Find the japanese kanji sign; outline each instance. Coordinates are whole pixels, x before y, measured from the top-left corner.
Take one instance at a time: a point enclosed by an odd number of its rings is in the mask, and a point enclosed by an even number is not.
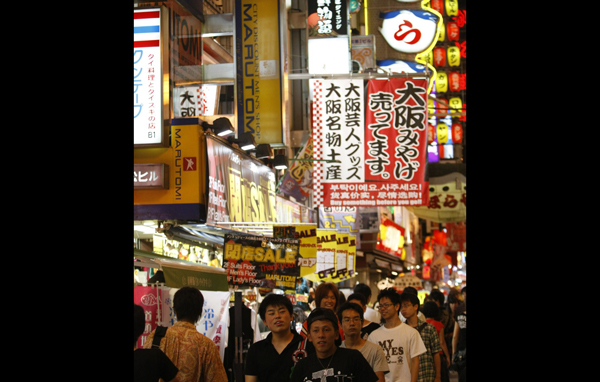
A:
[[[314,206],[377,206],[426,205],[428,201],[428,189],[425,174],[427,147],[427,80],[393,78],[384,80],[369,80],[366,103],[363,104],[361,80],[311,80],[313,99],[313,141],[315,162],[313,176]],[[324,162],[320,160],[335,161],[340,163]]]
[[[259,236],[240,234],[225,234],[224,238],[223,261],[223,266],[227,271],[228,285],[270,288],[295,289],[296,277],[300,277],[300,268],[298,264],[299,252],[299,239],[267,238]]]
[[[160,9],[144,9],[134,10],[134,145],[154,145],[161,144],[163,137],[163,122],[162,111],[163,103],[161,57],[161,43],[160,39],[161,27]]]

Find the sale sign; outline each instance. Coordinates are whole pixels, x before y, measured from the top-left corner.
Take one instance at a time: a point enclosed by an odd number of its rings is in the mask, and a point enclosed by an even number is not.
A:
[[[300,277],[299,254],[299,239],[269,238],[259,236],[240,234],[226,234],[224,237],[223,266],[227,271],[228,285],[285,289],[295,289],[296,277]]]

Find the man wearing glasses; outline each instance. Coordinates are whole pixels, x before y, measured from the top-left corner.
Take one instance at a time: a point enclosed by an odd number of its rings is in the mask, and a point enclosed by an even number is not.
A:
[[[367,340],[380,346],[383,350],[386,357],[390,372],[385,375],[386,382],[417,382],[419,369],[419,356],[427,351],[422,339],[417,330],[402,322],[399,317],[399,312],[401,307],[400,296],[394,288],[388,288],[381,291],[377,297],[379,304],[379,309],[384,325],[372,332],[369,336]]]

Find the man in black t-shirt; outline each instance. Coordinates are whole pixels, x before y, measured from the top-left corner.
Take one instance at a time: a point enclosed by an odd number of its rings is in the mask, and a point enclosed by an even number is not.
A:
[[[305,381],[324,382],[374,382],[379,379],[359,350],[336,347],[335,341],[339,336],[338,320],[332,310],[323,308],[315,308],[308,317],[308,338],[315,348],[315,352],[296,364],[291,375],[290,382],[301,382]]]
[[[288,381],[294,364],[314,351],[314,347],[300,335],[290,329],[293,313],[293,307],[290,301],[284,295],[270,294],[264,298],[259,308],[259,315],[271,332],[265,339],[255,343],[249,348],[246,359],[245,372],[245,382],[277,382]]]

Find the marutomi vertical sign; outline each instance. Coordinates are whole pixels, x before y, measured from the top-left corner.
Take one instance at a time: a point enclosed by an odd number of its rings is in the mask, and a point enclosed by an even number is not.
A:
[[[280,71],[279,0],[235,0],[236,26],[236,75],[238,123],[238,134],[248,132],[253,134],[257,143],[283,143],[282,132],[282,112]]]
[[[134,10],[134,145],[160,145],[163,140],[163,121],[162,110],[163,104],[161,54],[161,9],[144,9]]]

